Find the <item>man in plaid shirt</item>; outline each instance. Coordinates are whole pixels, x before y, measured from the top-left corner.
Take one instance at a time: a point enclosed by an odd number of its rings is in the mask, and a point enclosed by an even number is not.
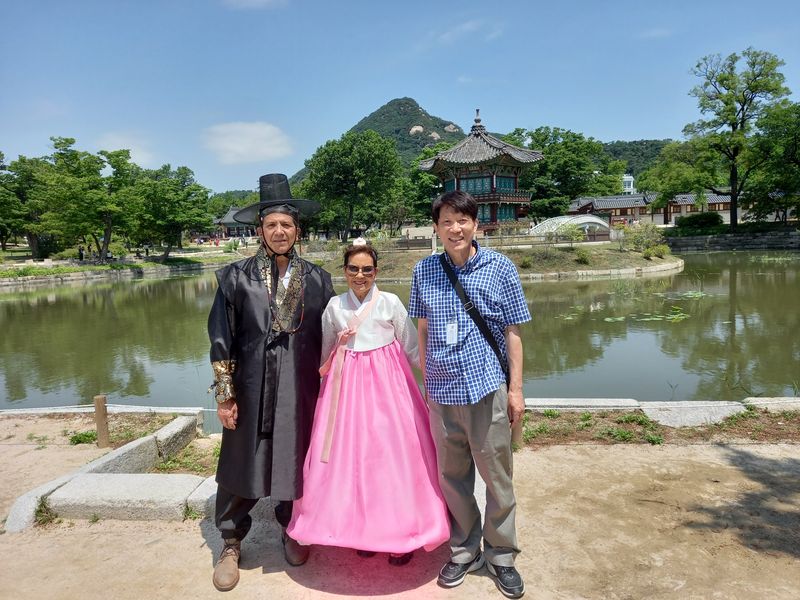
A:
[[[409,304],[409,316],[418,318],[420,357],[430,411],[430,424],[437,452],[441,488],[450,512],[451,556],[439,573],[438,582],[445,587],[454,587],[462,583],[467,573],[478,569],[486,562],[502,593],[513,599],[524,595],[524,582],[514,566],[514,559],[519,550],[516,539],[515,512],[516,504],[512,481],[511,426],[523,416],[522,370],[523,354],[519,325],[531,319],[516,268],[508,258],[491,250],[482,248],[473,240],[477,229],[477,203],[471,195],[462,191],[446,192],[434,201],[432,211],[435,230],[445,248],[445,256],[470,300],[485,320],[509,368],[509,384],[496,354],[464,308],[444,270],[438,254],[424,259],[414,267]],[[475,468],[486,483],[486,512],[483,527],[474,494]]]

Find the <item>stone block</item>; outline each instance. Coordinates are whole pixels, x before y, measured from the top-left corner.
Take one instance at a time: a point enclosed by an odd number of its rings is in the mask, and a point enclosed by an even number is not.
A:
[[[51,508],[62,518],[90,519],[95,518],[130,520],[183,520],[187,499],[204,480],[199,476],[180,474],[136,474],[90,473],[78,475],[50,495],[48,501]]]
[[[163,427],[154,434],[159,455],[162,459],[166,459],[175,456],[193,440],[194,440],[197,434],[197,418],[193,416],[181,416],[176,418],[168,424]]]
[[[201,483],[187,499],[187,505],[190,509],[204,517],[213,517],[215,509],[215,500],[217,489],[217,484],[215,480],[215,476],[210,476]]]
[[[651,419],[669,427],[696,426],[719,422],[729,416],[742,412],[746,409],[742,403],[725,401],[707,402],[678,401],[673,402],[647,401],[640,404],[642,411]]]
[[[146,473],[159,462],[159,454],[155,435],[150,435],[139,439],[132,441],[94,461],[88,465],[87,472],[94,473]]]

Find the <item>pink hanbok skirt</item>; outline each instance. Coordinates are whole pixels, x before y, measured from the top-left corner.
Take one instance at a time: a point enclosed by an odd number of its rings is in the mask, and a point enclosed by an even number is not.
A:
[[[334,379],[332,371],[325,377],[316,409],[310,446],[304,465],[304,496],[294,502],[293,516],[287,530],[290,536],[303,544],[318,544],[381,552],[403,553],[422,548],[430,551],[449,539],[448,513],[439,486],[435,451],[429,428],[428,410],[400,344],[396,341],[389,345],[366,352],[347,351],[343,362],[340,392],[328,463],[320,461],[326,433]]]

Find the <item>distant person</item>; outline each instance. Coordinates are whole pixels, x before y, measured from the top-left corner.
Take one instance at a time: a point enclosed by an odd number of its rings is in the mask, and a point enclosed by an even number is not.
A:
[[[311,200],[292,199],[286,175],[276,174],[260,177],[260,201],[237,212],[233,218],[247,225],[256,225],[261,244],[255,255],[221,268],[216,274],[219,286],[208,320],[217,414],[223,430],[216,480],[218,485],[214,518],[225,544],[214,569],[213,584],[223,592],[234,588],[238,582],[241,542],[251,527],[250,511],[261,497],[277,501],[274,516],[283,529],[281,536],[286,561],[293,566],[304,564],[310,551],[284,532],[292,517],[292,502],[303,495],[302,467],[309,443],[320,382],[317,370],[322,343],[321,322],[323,311],[334,292],[329,273],[299,257],[294,246],[300,236],[299,215],[312,216],[320,206]]]
[[[85,251],[83,246],[79,244],[78,251],[78,259],[79,261],[83,261],[85,256]]]
[[[325,361],[319,373],[324,377],[314,419],[311,443],[303,467],[304,493],[295,503],[293,517],[287,532],[301,543],[355,548],[360,556],[367,558],[378,552],[390,552],[389,563],[397,567],[409,563],[416,548],[435,549],[449,538],[448,512],[439,488],[435,451],[428,424],[428,411],[410,366],[419,362],[417,332],[398,296],[379,290],[375,282],[378,270],[377,252],[360,237],[344,251],[343,270],[350,290],[330,300],[322,317],[323,338],[322,355]]]
[[[524,595],[524,582],[513,564],[518,549],[515,520],[516,504],[512,479],[511,427],[523,416],[522,369],[523,352],[519,325],[531,319],[516,267],[506,256],[479,246],[474,237],[478,227],[476,202],[471,195],[460,190],[443,194],[432,203],[433,226],[445,250],[422,260],[414,266],[409,303],[409,316],[418,318],[419,347],[430,412],[430,425],[437,451],[441,488],[450,512],[450,559],[439,572],[438,583],[445,588],[460,585],[468,573],[485,565],[503,594],[514,599]],[[476,467],[486,484],[486,505],[484,525],[474,496],[474,476]],[[450,275],[461,285],[464,298],[460,298]],[[478,321],[487,328],[482,333]]]

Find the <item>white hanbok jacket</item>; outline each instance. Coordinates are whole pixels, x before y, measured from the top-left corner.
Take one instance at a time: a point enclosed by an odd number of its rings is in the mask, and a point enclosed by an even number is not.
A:
[[[419,366],[419,355],[417,331],[402,302],[395,294],[381,291],[366,320],[359,325],[356,335],[350,337],[346,343],[347,349],[358,352],[373,350],[391,344],[396,338],[412,366]],[[374,284],[362,304],[351,290],[332,298],[325,309],[322,318],[322,344],[321,364],[325,362],[336,345],[338,333],[348,328],[348,323],[354,315],[359,315],[367,306],[378,289]]]

